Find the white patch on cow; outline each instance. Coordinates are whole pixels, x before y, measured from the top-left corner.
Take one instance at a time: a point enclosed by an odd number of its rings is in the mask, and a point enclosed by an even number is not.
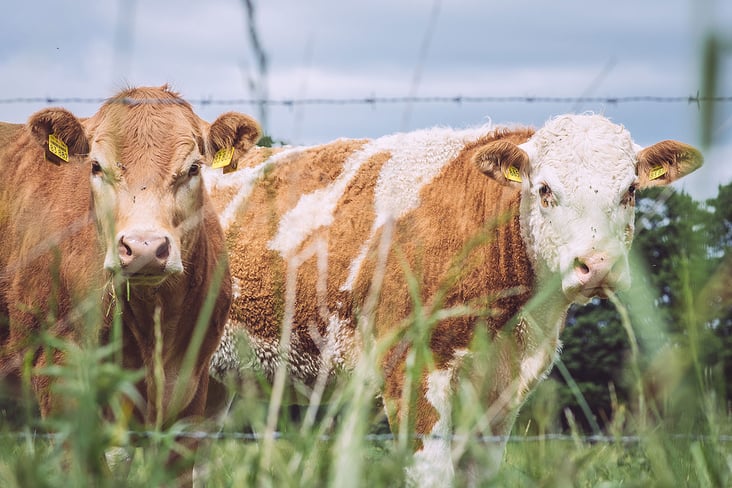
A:
[[[212,194],[220,189],[233,188],[239,189],[223,211],[219,212],[219,218],[222,228],[226,231],[235,218],[240,206],[244,203],[251,193],[257,181],[263,176],[267,169],[285,159],[306,149],[301,147],[291,147],[273,155],[261,163],[253,167],[241,168],[234,172],[224,174],[221,170],[203,166],[202,173],[207,191]]]
[[[541,379],[546,375],[549,365],[551,365],[551,357],[544,348],[539,348],[534,354],[523,359],[520,364],[519,390],[519,395],[522,399],[524,394],[528,392],[537,381]]]
[[[413,463],[407,470],[407,478],[410,486],[429,487],[439,487],[450,486],[454,475],[454,471],[451,453],[451,438],[452,434],[451,413],[452,380],[454,372],[452,368],[442,370],[436,370],[428,375],[425,397],[438,413],[438,420],[434,425],[429,435],[423,439],[423,448],[415,453]]]
[[[377,180],[374,192],[374,208],[376,217],[369,235],[361,247],[356,257],[352,262],[345,282],[341,287],[342,292],[351,290],[361,266],[376,233],[385,223],[399,218],[419,206],[419,194],[422,188],[433,180],[447,164],[457,156],[467,143],[476,140],[490,131],[490,125],[462,130],[446,128],[435,128],[386,136],[375,140],[368,144],[365,149],[373,149],[373,153],[386,152],[391,154],[390,159],[384,164]]]
[[[241,295],[241,281],[238,277],[234,276],[232,276],[232,300],[234,300],[238,299]]]
[[[339,175],[330,185],[301,196],[297,204],[281,217],[276,235],[268,242],[268,248],[279,252],[284,257],[291,256],[313,231],[321,227],[326,227],[331,225],[333,221],[335,208],[352,178],[356,175],[361,165],[380,150],[369,143],[360,150],[352,154],[344,163],[343,171]]]
[[[559,335],[566,316],[566,302],[560,299],[551,299],[531,310],[524,310],[515,330],[519,343],[523,345],[520,351],[519,375],[516,379],[517,385],[515,400],[517,409],[522,405],[527,393],[531,391],[536,384],[547,376],[557,357],[561,348],[561,343]],[[542,318],[541,322],[536,320],[536,315]]]
[[[336,312],[329,315],[326,337],[321,339],[315,344],[323,344],[320,349],[322,361],[321,367],[329,370],[340,369],[351,369],[355,363],[356,358],[359,354],[355,333],[355,329],[350,325],[351,321],[343,318]]]
[[[522,233],[540,282],[552,276],[562,276],[562,289],[571,300],[583,301],[575,294],[580,285],[573,269],[577,259],[595,259],[619,264],[617,280],[622,288],[629,278],[627,267],[627,227],[633,225],[633,207],[621,205],[621,199],[635,179],[636,147],[626,129],[598,115],[567,115],[554,118],[536,132],[529,141],[521,146],[531,156],[530,178],[524,181],[521,205]],[[545,185],[550,189],[555,205],[541,206],[540,188]]]

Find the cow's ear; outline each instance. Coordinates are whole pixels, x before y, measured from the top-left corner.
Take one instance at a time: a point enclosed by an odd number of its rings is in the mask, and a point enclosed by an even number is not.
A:
[[[248,116],[237,112],[228,112],[220,116],[211,124],[208,137],[208,147],[210,148],[212,156],[222,149],[227,149],[232,148],[237,152],[239,156],[249,150],[261,137],[261,130],[259,125],[255,120]]]
[[[637,168],[639,188],[668,184],[698,169],[703,163],[703,157],[700,151],[689,145],[674,140],[666,140],[640,150],[637,154]]]
[[[67,160],[70,156],[86,155],[89,151],[89,141],[80,120],[70,112],[61,108],[51,108],[39,111],[31,116],[27,125],[37,143],[45,149],[47,159],[53,162],[59,162],[59,160]]]
[[[527,178],[530,161],[528,153],[516,144],[506,141],[498,140],[489,143],[478,149],[473,158],[474,164],[486,175],[504,185],[516,185],[520,186],[523,180]]]

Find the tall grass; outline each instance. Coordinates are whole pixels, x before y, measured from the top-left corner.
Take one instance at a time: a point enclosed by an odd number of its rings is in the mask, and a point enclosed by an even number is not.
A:
[[[178,473],[165,464],[172,452],[193,458],[185,442],[195,436],[206,439],[195,455],[199,484],[214,487],[403,486],[413,447],[413,412],[391,437],[378,395],[382,383],[378,366],[385,350],[399,340],[413,344],[407,357],[404,401],[413,402],[419,378],[433,367],[427,339],[434,324],[447,317],[472,313],[469,307],[431,308],[420,301],[419,280],[408,267],[404,269],[413,303],[412,320],[402,333],[379,343],[373,341],[373,314],[390,237],[385,229],[371,294],[362,309],[359,327],[365,349],[352,374],[337,378],[331,386],[320,380],[311,390],[291,382],[284,367],[271,385],[256,368],[245,371],[240,383],[226,386],[239,395],[220,423],[165,425],[160,417],[145,430],[129,423],[131,406],[142,401],[135,387],[143,372],[124,370],[120,365],[119,309],[108,344],[99,344],[93,322],[79,346],[42,333],[41,346],[64,353],[65,362],[35,372],[53,377],[55,393],[63,399],[66,406],[49,419],[41,419],[28,408],[30,365],[25,371],[21,410],[3,410],[0,434],[0,487],[103,486],[176,486]],[[699,310],[687,260],[681,257],[676,268],[684,310],[674,336],[655,304],[656,292],[641,278],[630,292],[612,299],[631,345],[624,373],[633,395],[621,402],[608,384],[613,402],[612,413],[600,437],[586,435],[570,412],[557,410],[557,386],[551,379],[540,385],[515,426],[498,476],[480,481],[487,486],[727,486],[732,485],[732,427],[724,389],[702,361],[704,316]],[[454,395],[453,418],[456,435],[452,447],[457,486],[469,485],[483,467],[494,464],[497,439],[483,436],[487,411],[475,384],[485,384],[461,382]],[[218,288],[216,280],[187,356],[188,369]],[[478,332],[473,345],[479,352],[475,357],[491,357],[492,342]],[[631,265],[642,277],[647,265],[636,258]],[[282,344],[287,347],[289,330],[284,326]],[[165,380],[159,370],[153,375],[160,386]],[[161,397],[152,400],[160,413]],[[252,353],[243,348],[241,355],[249,358]],[[56,318],[52,312],[47,319],[52,325]],[[79,307],[93,306],[85,300]],[[163,354],[160,343],[156,355]]]
[[[567,412],[556,411],[556,393],[551,380],[541,385],[515,427],[499,475],[485,485],[506,486],[723,486],[732,485],[732,424],[723,398],[699,359],[700,340],[694,329],[700,326],[694,303],[695,292],[679,267],[688,307],[685,342],[672,340],[654,305],[653,292],[640,287],[614,301],[634,346],[626,362],[626,375],[636,394],[626,403],[614,401],[613,414],[600,441],[581,432]],[[377,394],[380,382],[376,365],[383,346],[372,344],[351,375],[338,378],[335,385],[316,395],[287,381],[274,388],[253,368],[236,387],[240,393],[218,432],[209,428],[211,437],[197,453],[199,481],[207,486],[403,486],[405,466],[409,463],[413,439],[407,427],[391,439]],[[139,397],[134,389],[141,372],[125,371],[115,359],[120,344],[74,346],[46,335],[46,345],[64,352],[65,364],[46,368],[42,373],[57,377],[56,392],[72,402],[56,416],[45,420],[23,414],[14,426],[6,415],[0,445],[0,486],[174,486],[176,473],[169,471],[164,462],[190,426],[159,424],[146,433],[130,433],[126,408]],[[468,484],[459,459],[469,457],[476,467],[492,462],[491,439],[475,437],[483,407],[476,403],[476,392],[461,391],[456,395],[455,418],[456,485]],[[439,311],[436,316],[414,314],[413,340],[422,342],[431,322],[452,311]],[[415,349],[407,370],[414,381],[431,362],[427,351]],[[296,408],[289,406],[296,396],[318,402]],[[565,417],[570,429],[560,433],[558,418]],[[276,411],[271,408],[274,395],[279,406]],[[111,470],[102,460],[105,451]],[[562,439],[546,435],[564,433]],[[530,430],[540,436],[523,436]],[[419,295],[413,282],[415,302]],[[365,332],[371,326],[365,318]]]

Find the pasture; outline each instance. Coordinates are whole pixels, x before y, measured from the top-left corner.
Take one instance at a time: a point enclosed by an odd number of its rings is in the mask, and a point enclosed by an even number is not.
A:
[[[728,364],[729,292],[724,286],[729,274],[720,249],[706,239],[729,221],[729,209],[721,205],[729,196],[729,187],[721,187],[717,200],[706,206],[707,226],[702,234],[688,211],[699,208],[686,195],[666,192],[664,207],[644,211],[643,196],[639,201],[637,251],[633,256],[634,286],[611,302],[592,302],[585,314],[616,322],[624,337],[619,351],[606,350],[601,356],[616,355],[622,370],[614,372],[618,381],[596,386],[610,397],[610,408],[598,411],[586,383],[571,380],[598,361],[585,337],[584,346],[572,352],[584,316],[575,309],[562,338],[567,348],[562,357],[568,377],[555,374],[543,382],[524,407],[509,439],[505,461],[496,479],[479,481],[481,486],[725,486],[732,482],[732,427],[728,399]],[[116,361],[119,344],[96,346],[93,340],[83,348],[57,343],[47,337],[47,346],[66,349],[67,363],[46,372],[61,379],[58,393],[75,400],[77,407],[42,421],[32,407],[11,408],[7,397],[3,402],[0,454],[0,486],[172,486],[174,475],[164,464],[172,450],[186,455],[180,435],[206,438],[195,457],[199,476],[206,486],[403,486],[405,465],[410,459],[414,437],[406,430],[390,436],[376,393],[380,383],[374,362],[384,345],[374,345],[352,375],[343,377],[327,394],[327,402],[317,402],[318,392],[272,388],[255,369],[244,379],[242,391],[223,420],[193,427],[182,423],[146,431],[131,431],[121,405],[133,392],[140,373],[123,370]],[[452,456],[457,461],[456,486],[466,485],[461,467],[472,461],[480,465],[494,439],[479,434],[486,415],[469,387],[461,387],[455,412],[456,441]],[[654,265],[648,266],[648,250],[657,250],[652,220],[681,239],[662,253],[653,253]],[[417,347],[408,373],[417,377],[430,359]],[[432,316],[412,324],[416,339],[430,328]],[[108,471],[99,454],[106,450],[112,469]],[[295,395],[300,399],[301,407],[290,406]],[[478,345],[490,353],[490,341]],[[307,404],[309,395],[320,405]]]
[[[494,477],[480,469],[495,462],[495,448],[506,440],[488,434],[495,412],[485,405],[485,389],[491,380],[490,358],[496,356],[495,343],[479,330],[469,344],[473,353],[464,366],[483,373],[475,382],[456,382],[451,415],[454,428],[450,456],[455,466],[455,486],[567,487],[732,486],[732,184],[712,180],[718,195],[703,202],[672,188],[647,188],[636,195],[635,240],[630,257],[631,288],[602,300],[594,298],[584,307],[571,307],[561,336],[562,354],[547,378],[528,396],[511,431],[500,469]],[[435,368],[428,338],[440,320],[472,315],[471,304],[435,310],[426,305],[420,285],[421,267],[402,267],[414,312],[403,335],[376,342],[365,333],[363,352],[350,375],[338,375],[332,384],[309,387],[286,379],[286,361],[279,360],[274,382],[255,366],[243,369],[241,378],[211,385],[212,400],[204,419],[165,420],[157,414],[144,426],[131,413],[147,401],[151,412],[169,407],[161,392],[184,385],[196,359],[190,355],[183,358],[177,383],[166,376],[160,312],[152,320],[148,370],[123,368],[122,313],[117,303],[105,311],[112,317],[109,334],[102,338],[96,321],[81,324],[80,343],[63,342],[53,333],[57,323],[53,299],[49,311],[24,310],[41,324],[31,343],[46,356],[63,357],[63,361],[35,365],[29,354],[22,359],[20,385],[0,380],[0,488],[73,486],[120,487],[181,486],[180,468],[195,464],[195,487],[405,487],[415,445],[426,439],[414,434],[416,411],[409,403],[399,430],[390,432],[379,392],[385,387],[379,363],[398,339],[407,342],[403,399],[414,401],[419,380]],[[635,125],[648,129],[654,119],[699,125],[704,155],[728,123],[722,120],[730,100],[715,77],[730,46],[710,35],[703,43],[702,87],[680,116],[653,109]],[[33,375],[51,378],[52,394],[66,406],[43,418],[34,396]],[[262,62],[248,80],[262,119],[267,120],[266,64]],[[623,123],[621,107],[634,103],[614,96],[603,99],[609,115]],[[293,133],[319,125],[296,111]],[[255,352],[239,341],[239,356],[245,364],[255,365]],[[357,327],[368,333],[374,325],[375,316],[363,313]],[[591,100],[583,96],[562,101],[567,104],[586,109]],[[249,21],[252,43],[259,48],[250,1]],[[421,98],[413,96],[404,110],[404,127],[408,126],[409,112]],[[205,318],[187,317],[197,324],[192,335],[200,339]],[[119,43],[123,48],[130,26],[120,20]],[[212,294],[199,303],[204,311],[213,309],[217,297]],[[507,105],[526,107],[538,101],[532,96]],[[0,309],[0,339],[10,324]],[[425,59],[420,58],[414,73],[413,94]],[[564,88],[573,93],[591,93],[596,87]],[[603,81],[616,62],[612,60],[596,80]],[[290,98],[281,100],[282,111],[294,111]],[[485,45],[483,24],[473,45]],[[374,97],[369,96],[362,104],[373,113]],[[148,383],[149,399],[138,389],[143,380]],[[448,98],[456,107],[464,103],[462,95]],[[379,135],[383,133],[383,112],[377,115]],[[663,83],[655,79],[644,88],[651,91]],[[130,295],[130,286],[117,288],[115,293]],[[197,103],[209,109],[212,101],[206,97]],[[337,125],[350,118],[337,111]],[[285,276],[273,285],[286,290]],[[286,296],[282,310],[295,308]],[[635,91],[640,77],[628,76]],[[700,108],[698,122],[687,114]],[[480,64],[471,57],[467,72]],[[209,84],[212,71],[200,69]],[[50,290],[64,286],[57,279]],[[263,137],[271,143],[277,132]],[[654,65],[648,72],[663,73]]]

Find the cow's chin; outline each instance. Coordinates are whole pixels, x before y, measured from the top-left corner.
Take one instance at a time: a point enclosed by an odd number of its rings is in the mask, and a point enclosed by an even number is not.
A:
[[[164,271],[160,273],[130,273],[123,269],[118,269],[111,271],[115,277],[115,281],[136,287],[159,287],[179,273],[172,271]]]
[[[132,286],[142,286],[157,287],[163,284],[170,276],[170,274],[153,275],[143,274],[132,274],[128,275],[124,273],[121,273],[122,279],[127,282]]]
[[[575,302],[583,305],[586,304],[594,298],[607,299],[610,293],[613,293],[607,288],[593,288],[591,289],[584,289],[579,293],[580,301],[575,300]]]
[[[613,291],[611,288],[605,287],[583,287],[579,285],[563,287],[563,292],[568,301],[575,304],[584,305],[588,303],[594,298],[607,299]]]

